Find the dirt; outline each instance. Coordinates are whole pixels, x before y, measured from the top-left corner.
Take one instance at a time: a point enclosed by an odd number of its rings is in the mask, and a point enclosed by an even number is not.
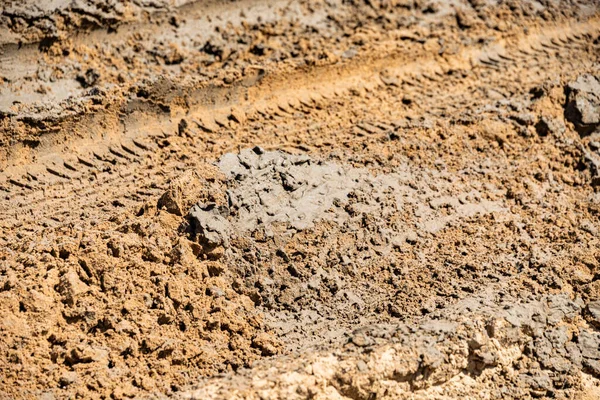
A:
[[[71,1],[35,2],[20,0],[2,4],[0,18],[0,398],[372,399],[529,398],[600,398],[600,5],[594,1],[391,0],[315,1]]]

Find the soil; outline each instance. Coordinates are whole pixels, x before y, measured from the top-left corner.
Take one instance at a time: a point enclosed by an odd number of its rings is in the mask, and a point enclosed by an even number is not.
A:
[[[600,7],[599,1],[384,0],[206,1],[14,0],[0,7],[0,398],[347,399],[559,398],[595,399],[600,397]]]

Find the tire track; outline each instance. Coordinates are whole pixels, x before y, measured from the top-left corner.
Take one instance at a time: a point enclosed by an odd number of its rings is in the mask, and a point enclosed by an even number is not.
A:
[[[212,102],[203,90],[196,91],[192,96],[199,105],[190,108],[186,114],[163,122],[169,117],[162,113],[145,116],[145,124],[136,126],[135,116],[122,120],[124,134],[107,133],[99,144],[88,139],[74,140],[62,146],[66,150],[45,154],[41,149],[37,161],[26,165],[10,166],[0,173],[0,180],[8,183],[1,188],[7,193],[7,200],[0,205],[0,218],[7,230],[32,219],[16,220],[11,217],[15,209],[24,215],[31,215],[35,209],[42,209],[48,219],[62,214],[65,221],[73,204],[62,204],[76,192],[99,196],[74,202],[83,208],[100,198],[102,193],[118,198],[129,192],[143,171],[163,166],[164,179],[172,179],[181,167],[179,160],[173,160],[197,149],[214,148],[216,157],[238,138],[239,132],[260,124],[281,126],[283,121],[296,120],[296,113],[312,121],[323,121],[322,113],[334,105],[351,105],[356,99],[356,93],[387,93],[405,107],[426,103],[427,98],[437,97],[451,89],[455,92],[437,104],[437,110],[420,110],[421,115],[459,112],[482,99],[482,93],[468,89],[477,81],[495,82],[497,87],[521,71],[532,74],[542,67],[560,69],[560,60],[567,59],[579,64],[597,56],[598,45],[592,42],[600,30],[596,19],[582,23],[543,30],[509,42],[488,45],[476,50],[467,48],[453,56],[440,59],[422,53],[422,60],[410,60],[410,55],[401,51],[391,59],[373,59],[366,64],[359,62],[350,65],[325,67],[278,76],[267,77],[254,86],[246,88],[244,96],[237,94],[239,87],[228,89],[233,99],[217,107],[208,108],[201,105]],[[268,143],[274,139],[280,146],[306,150],[320,147],[311,145],[310,136],[293,144],[281,139],[272,131],[257,131],[251,138]],[[356,123],[352,129],[356,136],[385,135],[390,129],[369,121]],[[169,142],[174,140],[186,143],[182,147],[172,147]],[[160,129],[160,133],[149,131],[148,127]],[[345,122],[337,121],[341,128]]]

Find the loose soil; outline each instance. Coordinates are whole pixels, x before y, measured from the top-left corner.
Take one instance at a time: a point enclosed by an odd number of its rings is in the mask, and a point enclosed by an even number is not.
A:
[[[600,397],[600,7],[599,1],[377,0],[105,1],[101,0],[37,2],[13,0],[0,7],[0,398],[347,399],[559,398],[595,399]]]

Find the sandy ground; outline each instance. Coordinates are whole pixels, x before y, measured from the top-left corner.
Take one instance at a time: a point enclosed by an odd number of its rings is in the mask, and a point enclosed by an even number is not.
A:
[[[60,0],[41,2],[18,0],[0,7],[0,398],[353,399],[600,399],[600,5],[597,1],[385,0],[272,1]]]

